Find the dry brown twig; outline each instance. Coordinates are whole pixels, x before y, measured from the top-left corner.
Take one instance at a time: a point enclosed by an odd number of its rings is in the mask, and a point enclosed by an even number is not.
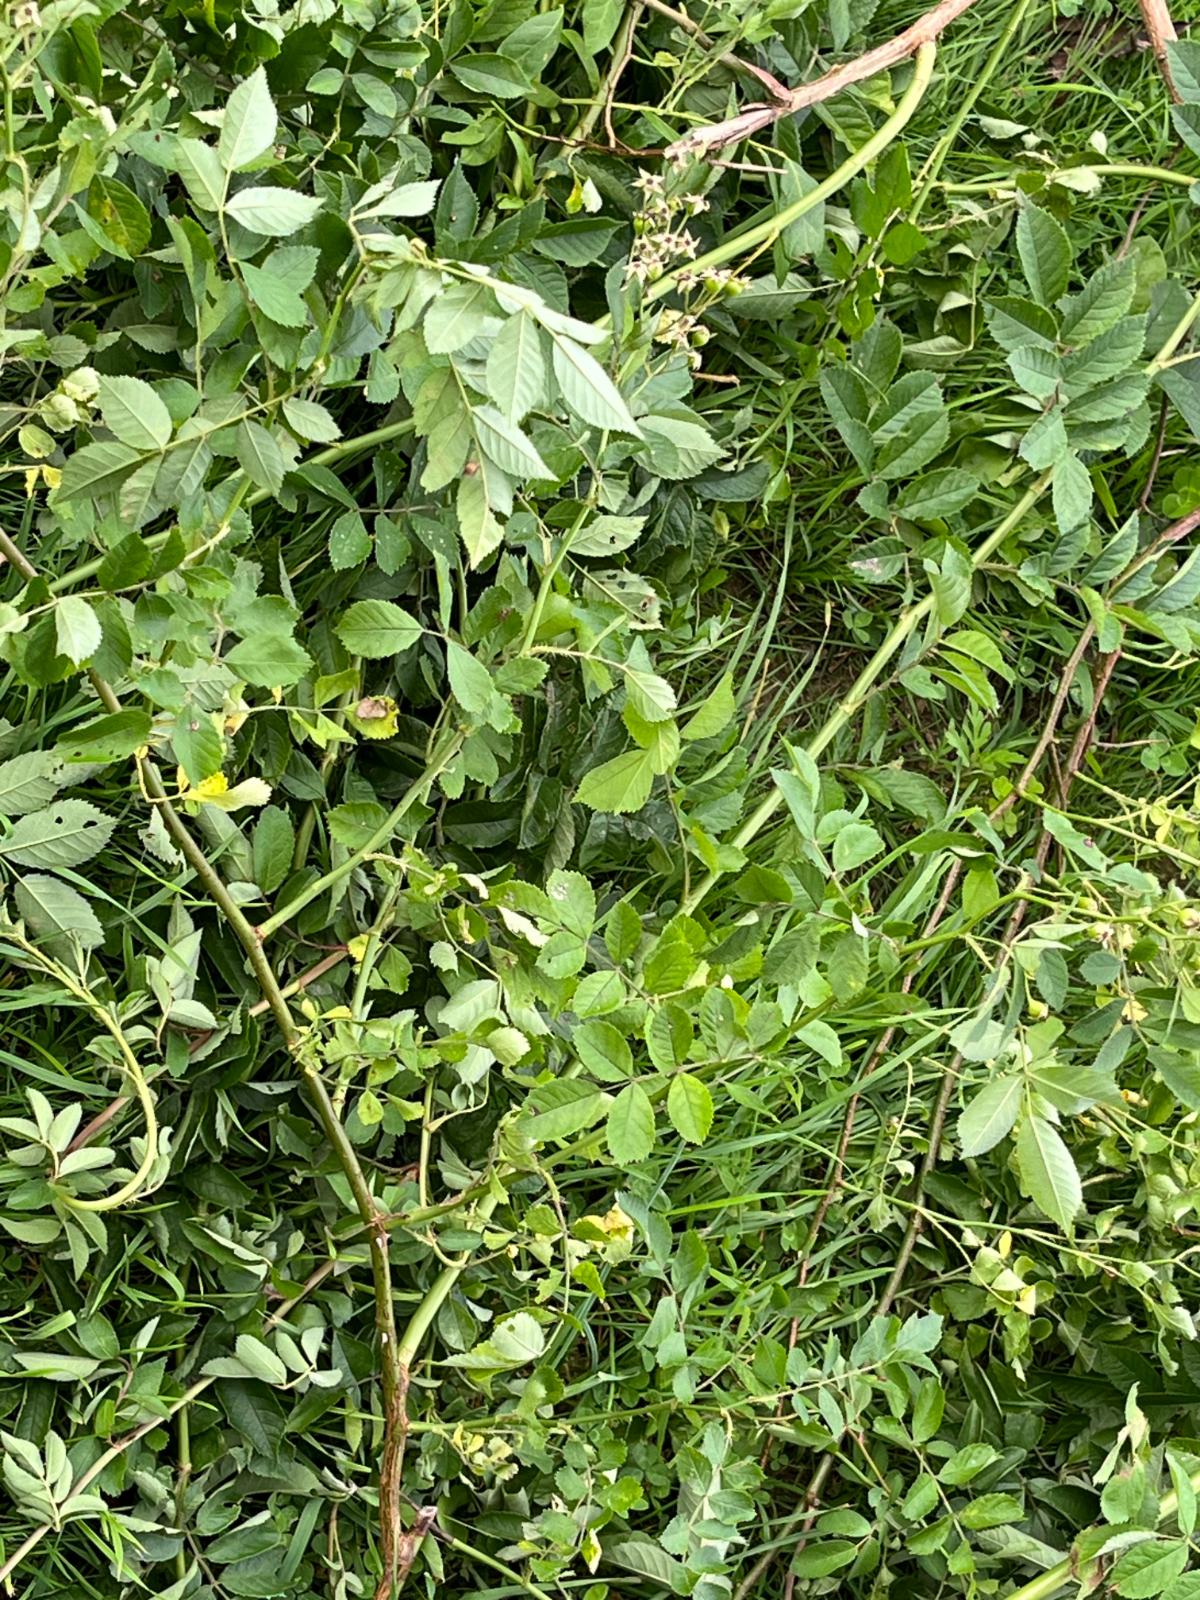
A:
[[[1168,52],[1168,45],[1177,40],[1178,36],[1165,0],[1139,0],[1144,25],[1149,40],[1172,101],[1177,104],[1182,100],[1173,79]]]
[[[966,12],[975,0],[943,0],[900,34],[849,62],[843,63],[819,78],[785,92],[785,97],[770,104],[750,106],[733,118],[693,130],[667,148],[668,158],[695,157],[751,136],[784,117],[830,98],[852,85],[891,68],[915,53],[921,46],[937,38],[947,25]]]

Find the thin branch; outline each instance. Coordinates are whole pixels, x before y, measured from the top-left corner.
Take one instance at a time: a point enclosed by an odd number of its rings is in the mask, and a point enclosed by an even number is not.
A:
[[[774,100],[783,103],[787,101],[791,91],[768,71],[727,51],[718,51],[713,59],[733,71],[754,77]],[[715,49],[715,42],[686,14],[661,0],[641,0],[646,7],[671,20],[693,36],[700,45],[706,48]]]
[[[1139,0],[1143,20],[1147,35],[1171,99],[1176,104],[1181,103],[1181,97],[1174,80],[1170,64],[1168,46],[1177,40],[1178,36],[1165,0]]]
[[[784,98],[771,104],[751,106],[733,118],[693,130],[667,148],[668,158],[697,156],[748,137],[798,111],[833,97],[852,85],[890,69],[917,52],[920,47],[935,40],[945,27],[969,9],[975,0],[943,0],[896,37],[827,72],[822,77],[787,91]]]

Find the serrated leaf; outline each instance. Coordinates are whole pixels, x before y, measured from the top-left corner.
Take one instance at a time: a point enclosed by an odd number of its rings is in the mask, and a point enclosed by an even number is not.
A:
[[[590,770],[579,784],[574,799],[596,811],[620,814],[639,811],[649,798],[655,775],[652,752],[635,748]]]
[[[224,659],[226,665],[243,681],[266,687],[288,687],[299,681],[312,667],[311,657],[299,644],[284,635],[270,634],[244,640],[227,653]]]
[[[1053,509],[1061,533],[1067,533],[1087,520],[1090,514],[1093,496],[1093,483],[1087,468],[1076,454],[1069,452],[1056,463],[1051,484]]]
[[[89,602],[78,596],[64,596],[57,601],[54,610],[56,645],[58,652],[76,665],[80,665],[89,660],[101,646],[103,634],[99,618]]]
[[[83,800],[67,799],[56,801],[44,810],[20,817],[6,837],[0,840],[0,857],[24,866],[56,870],[80,865],[95,856],[109,840],[115,824],[92,804]]]
[[[1071,244],[1065,230],[1055,217],[1043,208],[1026,201],[1019,210],[1016,232],[1017,249],[1024,276],[1036,300],[1044,307],[1049,307],[1063,295],[1066,289],[1072,260]]]
[[[270,149],[275,141],[278,119],[268,86],[265,70],[260,64],[249,77],[235,87],[226,103],[217,148],[222,165],[227,172],[236,172],[251,164]]]
[[[15,889],[15,907],[32,937],[52,951],[75,940],[84,949],[93,949],[103,943],[103,930],[92,908],[77,891],[57,878],[30,872],[19,879]]]
[[[974,475],[960,468],[944,468],[925,475],[903,486],[896,497],[895,510],[898,515],[917,520],[946,517],[962,509],[978,492],[979,484]]]
[[[360,514],[356,510],[343,512],[336,520],[330,530],[328,544],[330,566],[337,572],[346,571],[365,561],[371,552],[371,537]]]
[[[238,426],[235,437],[237,458],[243,470],[253,483],[270,494],[277,493],[282,484],[286,469],[286,463],[279,445],[267,428],[252,419],[244,419]]]
[[[1170,1583],[1182,1573],[1188,1564],[1190,1551],[1186,1541],[1150,1538],[1122,1552],[1108,1578],[1115,1592],[1125,1600],[1148,1600],[1162,1593]]]
[[[610,557],[626,549],[640,537],[646,521],[645,516],[622,516],[602,514],[595,517],[582,529],[571,537],[570,547],[572,555]]]
[[[287,423],[300,438],[310,442],[331,443],[341,437],[341,428],[324,406],[316,402],[293,398],[283,401],[283,411]]]
[[[477,1344],[468,1352],[448,1358],[444,1364],[470,1371],[506,1370],[525,1365],[538,1359],[545,1350],[545,1336],[540,1324],[528,1312],[519,1312],[498,1323],[492,1337]]]
[[[1044,1213],[1069,1233],[1082,1206],[1082,1189],[1079,1174],[1070,1152],[1053,1125],[1041,1117],[1032,1115],[1025,1118],[1018,1130],[1016,1141],[1016,1154],[1022,1189]]]
[[[672,1077],[667,1098],[668,1115],[675,1129],[686,1142],[700,1145],[707,1137],[711,1127],[714,1111],[712,1096],[704,1082],[693,1074],[682,1072]]]
[[[135,377],[103,375],[100,380],[99,403],[104,424],[120,442],[139,451],[161,450],[170,442],[173,429],[170,413],[161,398],[148,383]]]
[[[456,514],[460,533],[470,566],[477,569],[497,548],[503,539],[503,526],[493,514],[487,499],[486,487],[480,473],[465,475],[460,481],[456,497]]]
[[[65,782],[61,758],[51,751],[32,751],[0,763],[0,816],[14,817],[38,810],[52,800]]]
[[[1078,294],[1067,297],[1062,306],[1060,337],[1063,343],[1077,348],[1085,345],[1114,326],[1130,309],[1137,282],[1133,263],[1127,256],[1105,264],[1092,275]]]
[[[226,202],[225,213],[248,230],[266,237],[281,237],[293,234],[308,224],[321,208],[321,201],[293,190],[264,186],[253,186],[241,190]]]
[[[480,449],[507,475],[517,480],[533,477],[540,478],[552,478],[552,473],[526,435],[494,408],[486,405],[476,407],[472,413],[472,426]]]
[[[350,606],[337,626],[336,633],[351,654],[369,659],[376,659],[396,655],[410,648],[418,641],[423,631],[420,624],[401,607],[392,602],[383,600],[363,600]]]
[[[609,1110],[606,1126],[606,1141],[610,1154],[620,1166],[644,1160],[653,1149],[655,1137],[655,1116],[652,1103],[645,1091],[639,1084],[631,1083],[625,1086],[616,1097]]]
[[[455,281],[431,303],[425,317],[423,328],[426,345],[431,354],[448,354],[458,351],[493,324],[496,316],[494,299],[490,286],[474,281]]]
[[[543,336],[536,322],[524,311],[507,319],[492,345],[486,364],[487,389],[499,412],[511,423],[520,423],[529,411],[541,405],[546,395],[546,365],[542,346]]]
[[[553,335],[553,370],[563,399],[569,410],[584,423],[598,428],[642,436],[624,400],[609,376],[590,352],[572,340],[559,335]]]
[[[84,496],[95,498],[114,493],[145,458],[143,450],[116,441],[105,441],[85,446],[72,454],[65,463],[56,498],[64,502]]]
[[[966,1157],[978,1156],[990,1150],[1012,1130],[1021,1108],[1023,1088],[1020,1077],[997,1077],[976,1093],[958,1119],[957,1129],[961,1152]]]

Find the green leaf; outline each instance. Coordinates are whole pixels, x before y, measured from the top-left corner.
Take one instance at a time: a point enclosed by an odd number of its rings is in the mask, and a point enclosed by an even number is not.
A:
[[[1072,260],[1071,245],[1065,230],[1051,213],[1030,202],[1024,202],[1019,209],[1016,232],[1017,247],[1023,273],[1035,299],[1044,307],[1049,307],[1063,295],[1066,289]]]
[[[97,718],[63,736],[58,745],[65,758],[73,761],[104,762],[124,759],[148,743],[152,733],[153,723],[148,713],[130,708]],[[4,806],[0,800],[0,812]]]
[[[523,1118],[523,1130],[537,1143],[566,1140],[594,1124],[604,1116],[611,1100],[607,1094],[577,1083],[556,1083],[535,1092],[531,1099],[534,1103],[530,1113]],[[555,1099],[550,1090],[567,1091],[556,1103],[549,1104],[545,1110],[537,1109],[541,1098]]]
[[[65,782],[61,759],[54,751],[32,751],[0,763],[0,816],[11,817],[38,810],[52,800]]]
[[[479,405],[472,413],[472,424],[479,447],[504,473],[517,480],[530,477],[552,478],[553,474],[524,433],[492,407]]]
[[[220,770],[224,756],[224,742],[211,716],[192,704],[185,704],[177,716],[171,734],[171,742],[176,760],[183,769],[190,784],[197,785]]]
[[[513,1369],[537,1360],[545,1350],[545,1337],[541,1325],[527,1312],[519,1312],[498,1323],[492,1337],[475,1345],[469,1352],[448,1358],[443,1364],[472,1371]]]
[[[252,1376],[272,1385],[284,1385],[288,1380],[287,1368],[279,1357],[261,1340],[252,1335],[242,1334],[237,1337],[235,1344],[236,1358]]]
[[[103,634],[99,618],[89,602],[77,596],[64,596],[56,602],[54,610],[56,645],[57,651],[78,666],[88,661],[101,646]]]
[[[478,568],[503,540],[503,529],[488,505],[486,487],[481,474],[463,476],[460,481],[456,498],[456,509],[459,529],[471,568]]]
[[[290,398],[283,402],[283,413],[290,428],[302,439],[313,442],[330,443],[341,437],[341,428],[324,406],[316,402]]]
[[[639,429],[614,383],[590,352],[572,340],[556,334],[553,338],[553,371],[563,399],[569,410],[581,421],[597,428],[627,433],[641,437]]]
[[[1055,465],[1052,483],[1052,501],[1060,532],[1067,533],[1087,520],[1091,511],[1093,488],[1090,474],[1078,456],[1069,452]]]
[[[479,53],[460,57],[452,63],[451,70],[464,86],[480,94],[501,99],[515,99],[532,93],[532,86],[526,75],[517,64],[499,55]]]
[[[267,83],[265,69],[260,65],[249,77],[235,87],[225,105],[217,148],[222,165],[227,172],[239,171],[253,163],[274,145],[277,128],[277,116]]]
[[[146,459],[144,451],[116,441],[107,441],[86,446],[74,452],[65,463],[62,479],[55,498],[63,502],[84,497],[95,498],[114,493],[140,463]]]
[[[680,727],[680,738],[687,742],[717,737],[736,716],[736,705],[731,676],[726,674],[687,721]]]
[[[288,812],[280,807],[268,806],[259,813],[254,829],[252,841],[252,853],[254,881],[265,894],[272,894],[278,889],[291,870],[295,843],[295,830]]]
[[[321,201],[288,189],[260,186],[253,186],[239,191],[225,204],[226,215],[250,231],[268,237],[286,236],[296,232],[308,224],[321,208]]]
[[[488,328],[495,321],[496,309],[493,293],[488,286],[479,281],[454,281],[433,301],[426,314],[423,328],[426,345],[431,354],[448,354],[460,350]]]
[[[288,687],[299,681],[312,667],[311,657],[299,644],[284,635],[270,634],[253,639],[243,640],[225,655],[224,662],[242,681],[266,687]]]
[[[690,1143],[701,1144],[707,1137],[712,1123],[714,1111],[712,1096],[704,1082],[691,1073],[683,1072],[675,1075],[671,1080],[667,1101],[668,1114],[673,1125],[682,1138]]]
[[[76,890],[55,877],[29,872],[17,881],[15,892],[16,909],[31,936],[52,952],[62,946],[76,942],[85,949],[95,948],[103,942],[103,930],[90,906]]]
[[[1185,1538],[1190,1538],[1195,1531],[1197,1520],[1197,1492],[1186,1465],[1169,1446],[1165,1454],[1177,1505],[1176,1521],[1180,1532]]]
[[[448,639],[446,646],[448,676],[452,693],[457,701],[470,716],[484,716],[488,711],[496,691],[489,670],[458,643]]]
[[[789,1565],[791,1571],[801,1578],[819,1578],[826,1577],[850,1564],[858,1553],[858,1545],[852,1541],[843,1539],[810,1540],[792,1555]]]
[[[296,287],[294,277],[273,268],[269,261],[261,267],[248,263],[241,264],[241,274],[252,302],[268,318],[284,327],[299,328],[306,327],[310,319],[309,309],[302,296],[302,289]],[[297,252],[307,254],[305,247],[297,247]],[[295,402],[285,401],[285,412],[288,405]]]
[[[371,538],[360,514],[356,510],[343,512],[336,520],[330,530],[328,544],[330,565],[334,571],[341,572],[357,566],[367,559],[371,552]]]
[[[645,516],[621,516],[602,514],[595,517],[582,529],[571,536],[570,547],[572,556],[595,556],[610,557],[626,549],[640,537],[646,522]]]
[[[1022,1519],[1025,1513],[1022,1500],[1017,1496],[1005,1493],[992,1493],[978,1496],[959,1512],[959,1519],[966,1528],[977,1530],[999,1527]]]
[[[606,1562],[651,1581],[656,1587],[669,1593],[682,1594],[688,1573],[683,1564],[666,1553],[660,1545],[648,1539],[634,1535],[624,1535],[604,1543],[603,1554]]]
[[[1168,1541],[1150,1538],[1123,1551],[1108,1577],[1115,1592],[1126,1600],[1147,1600],[1162,1593],[1172,1581],[1182,1573],[1188,1564],[1190,1553],[1187,1541]]]
[[[1023,1095],[1022,1081],[1018,1076],[996,1078],[976,1093],[958,1120],[958,1136],[962,1154],[966,1157],[978,1156],[991,1149],[1012,1130],[1020,1111]]]
[[[1030,1115],[1023,1120],[1016,1137],[1016,1157],[1023,1190],[1045,1214],[1069,1233],[1082,1206],[1082,1189],[1078,1171],[1069,1150],[1054,1126],[1041,1117]]]
[[[342,642],[353,655],[369,659],[377,659],[398,655],[416,645],[423,632],[421,626],[408,612],[389,600],[363,600],[351,605],[337,625],[336,632]]]
[[[236,451],[239,464],[253,483],[270,494],[276,494],[282,485],[286,469],[284,457],[273,435],[262,424],[247,418],[239,424],[236,434]]]
[[[75,799],[59,799],[44,810],[21,817],[0,843],[0,857],[23,866],[56,870],[77,866],[91,859],[107,844],[116,824],[89,802]]]
[[[543,404],[545,399],[547,374],[541,330],[531,316],[521,311],[506,321],[493,343],[487,359],[486,372],[488,392],[502,416],[514,424],[520,423],[529,411]]]
[[[978,492],[979,484],[974,475],[960,468],[945,468],[930,473],[903,486],[896,497],[895,508],[897,514],[915,520],[925,520],[949,516],[962,509]]]
[[[620,814],[639,811],[649,798],[655,775],[653,755],[650,751],[635,749],[591,769],[579,784],[574,799],[596,811]]]
[[[1062,342],[1076,348],[1085,345],[1114,326],[1130,309],[1136,284],[1133,262],[1126,256],[1103,265],[1091,276],[1078,294],[1069,297],[1063,302],[1060,335]]]
[[[169,443],[173,430],[171,416],[161,398],[149,384],[135,377],[103,375],[100,380],[99,403],[104,424],[120,442],[141,451],[161,450]]]
[[[877,855],[884,847],[883,839],[872,826],[859,822],[851,822],[840,828],[834,840],[832,854],[834,869],[839,875],[851,871]]]

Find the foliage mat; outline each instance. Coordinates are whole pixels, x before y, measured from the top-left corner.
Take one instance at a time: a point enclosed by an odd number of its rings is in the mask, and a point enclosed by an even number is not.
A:
[[[1200,44],[1198,0],[1003,0],[756,0],[14,0],[1,19],[0,441],[0,1595],[27,1600],[396,1600],[655,1600],[1086,1595],[1198,1600],[1200,1135],[1200,464]]]

